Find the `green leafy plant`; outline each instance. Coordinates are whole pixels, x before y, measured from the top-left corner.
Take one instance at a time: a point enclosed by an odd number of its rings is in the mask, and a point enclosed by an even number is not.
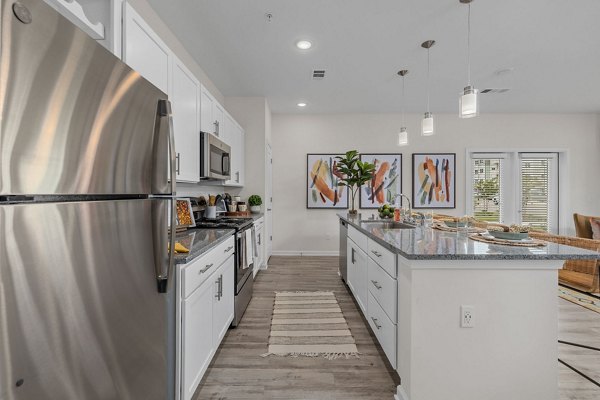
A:
[[[262,200],[260,196],[258,195],[251,195],[248,200],[249,205],[252,206],[258,206],[262,205]]]
[[[360,160],[360,156],[357,150],[350,150],[343,156],[336,157],[337,161],[337,170],[343,175],[338,184],[340,186],[347,186],[351,194],[351,208],[350,213],[354,214],[357,212],[355,208],[355,199],[360,187],[371,180],[375,171],[375,165],[368,162],[363,162]]]

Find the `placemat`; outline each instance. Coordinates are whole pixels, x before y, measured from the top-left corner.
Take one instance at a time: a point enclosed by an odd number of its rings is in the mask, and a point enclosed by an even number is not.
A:
[[[480,234],[473,234],[468,237],[473,240],[490,244],[505,245],[509,246],[522,247],[544,247],[548,244],[544,241],[540,240],[531,238],[531,241],[521,242],[523,241],[513,241],[501,239],[493,238],[493,239],[485,237]]]
[[[454,233],[458,232],[458,228],[449,227],[442,223],[434,223],[432,226],[433,229],[436,229],[442,231],[450,232],[454,232]],[[482,233],[486,232],[486,230],[482,228],[473,227],[469,227],[468,233]]]

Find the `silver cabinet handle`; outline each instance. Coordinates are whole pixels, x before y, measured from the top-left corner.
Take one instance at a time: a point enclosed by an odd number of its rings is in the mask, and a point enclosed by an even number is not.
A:
[[[180,173],[180,153],[177,153],[176,156],[176,174],[179,175]]]
[[[261,236],[261,234],[259,234],[258,237],[258,244],[259,246],[262,245]]]
[[[221,275],[219,279],[219,301],[223,296],[223,275]]]
[[[212,263],[207,265],[202,269],[200,270],[198,274],[199,274],[199,275],[208,271],[214,264]]]
[[[351,248],[351,261],[353,265],[355,262],[355,249],[353,248]]]
[[[215,296],[215,298],[219,301],[221,300],[222,296],[222,290],[223,286],[222,284],[223,280],[223,276],[221,274],[218,279],[215,282],[217,286],[217,292]]]
[[[214,123],[215,127],[215,133],[218,137],[219,133],[219,121],[217,120],[216,119]]]
[[[383,256],[378,252],[374,250],[370,251],[376,256],[379,257]]]
[[[371,317],[371,318],[373,321],[377,329],[379,330],[382,326],[377,323],[378,319]]]
[[[382,288],[381,284],[380,286],[379,283],[377,281],[371,280],[372,284],[379,290],[383,289]]]
[[[233,249],[233,246],[230,246],[224,250],[224,253],[227,253]]]
[[[239,183],[240,181],[240,172],[236,172],[236,182]]]

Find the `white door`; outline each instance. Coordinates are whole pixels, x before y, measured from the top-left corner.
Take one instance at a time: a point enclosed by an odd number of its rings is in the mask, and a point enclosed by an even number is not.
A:
[[[182,353],[182,398],[185,400],[191,399],[209,364],[215,349],[213,345],[213,298],[214,294],[212,278],[210,278],[183,302],[183,309],[182,320],[183,324]]]
[[[123,17],[123,61],[166,94],[170,96],[170,73],[172,53],[166,45],[133,8],[127,3],[125,3]]]
[[[267,263],[272,254],[273,230],[273,212],[273,176],[272,172],[273,168],[273,163],[272,150],[271,146],[267,144],[266,149],[266,183],[265,181],[267,198],[265,199],[267,212],[266,213],[266,222],[267,226],[266,231],[267,238],[266,245],[266,261]]]
[[[173,77],[171,101],[172,101],[176,156],[176,173],[177,181],[194,183],[199,181],[200,134],[199,133],[199,114],[200,84],[194,76],[183,64],[180,60],[174,57],[173,68]]]
[[[216,128],[214,122],[216,121],[213,117],[213,109],[215,100],[205,87],[201,85],[201,98],[200,102],[201,108],[200,125],[201,123],[201,131],[214,134]]]
[[[214,288],[213,305],[213,347],[217,349],[226,333],[233,319],[234,313],[234,267],[234,257],[232,254],[212,277],[212,283]]]

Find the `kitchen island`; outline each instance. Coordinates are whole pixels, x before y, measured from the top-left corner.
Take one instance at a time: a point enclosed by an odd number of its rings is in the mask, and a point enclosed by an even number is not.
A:
[[[392,226],[375,220],[364,220],[357,216],[337,215],[348,224],[347,267],[347,283],[391,364],[402,379],[395,398],[401,400],[501,400],[551,400],[557,398],[558,376],[558,320],[557,271],[566,259],[599,259],[599,253],[551,243],[543,247],[518,247],[488,244],[472,240],[466,235],[407,225]]]

